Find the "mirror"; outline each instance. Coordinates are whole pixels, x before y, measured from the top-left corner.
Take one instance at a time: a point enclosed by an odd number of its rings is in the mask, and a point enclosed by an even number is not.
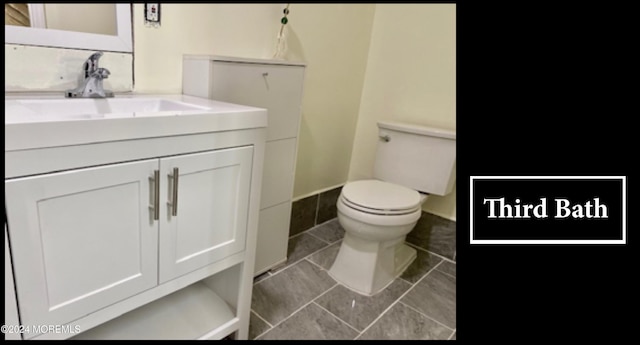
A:
[[[82,8],[76,6],[101,6],[96,4],[88,5],[65,4],[53,7],[49,4],[28,4],[26,12],[23,7],[8,8],[9,4],[5,4],[5,23],[14,25],[5,25],[5,44],[17,44],[50,47],[67,48],[115,52],[126,52],[131,53],[133,50],[132,39],[131,4],[112,4],[92,10],[87,7]],[[70,17],[77,19],[79,15],[89,20],[70,20],[66,17],[71,9]],[[8,15],[12,16],[11,21]]]

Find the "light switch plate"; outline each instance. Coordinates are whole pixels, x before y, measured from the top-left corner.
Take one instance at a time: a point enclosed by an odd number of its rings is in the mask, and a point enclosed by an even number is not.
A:
[[[148,23],[159,24],[160,22],[160,4],[158,3],[146,3],[144,4],[144,8],[145,22]]]

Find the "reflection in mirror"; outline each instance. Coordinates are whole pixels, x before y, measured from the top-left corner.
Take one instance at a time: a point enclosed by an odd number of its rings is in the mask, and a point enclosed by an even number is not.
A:
[[[5,24],[9,25],[51,29],[111,35],[117,35],[116,20],[116,9],[115,4],[23,4],[10,3],[5,5]]]
[[[10,3],[5,5],[5,44],[10,43],[40,46],[126,52],[132,52],[131,15],[131,4],[74,4],[28,4]]]
[[[24,3],[9,3],[5,5],[5,24],[15,26],[23,26],[27,27],[31,26],[28,5]]]
[[[70,31],[74,31],[110,35],[117,35],[116,24],[116,17],[115,4],[44,4],[44,11],[46,23],[46,28]]]

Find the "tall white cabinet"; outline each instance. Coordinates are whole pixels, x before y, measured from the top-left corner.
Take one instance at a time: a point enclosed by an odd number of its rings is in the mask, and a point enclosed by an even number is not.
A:
[[[299,128],[301,120],[301,106],[305,68],[305,64],[288,61],[195,55],[185,55],[183,61],[183,94],[209,98],[215,100],[268,109],[268,125],[259,219],[258,236],[254,274],[258,275],[286,262],[294,178]]]

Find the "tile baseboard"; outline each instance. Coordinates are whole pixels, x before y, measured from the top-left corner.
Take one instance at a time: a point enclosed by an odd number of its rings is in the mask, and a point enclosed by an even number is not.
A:
[[[422,211],[422,215],[415,227],[407,236],[406,241],[413,245],[442,256],[452,261],[456,261],[456,222],[428,212]],[[336,203],[341,191],[342,186],[302,198],[292,203],[291,219],[289,231],[289,237],[296,235],[337,217],[337,210]]]

